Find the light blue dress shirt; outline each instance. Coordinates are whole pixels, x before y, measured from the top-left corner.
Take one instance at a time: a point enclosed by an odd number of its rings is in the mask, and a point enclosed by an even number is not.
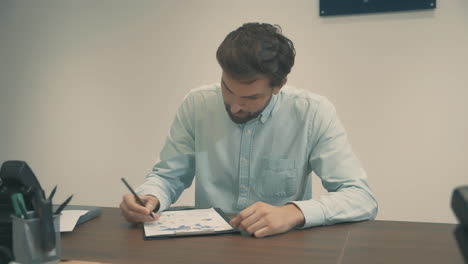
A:
[[[214,84],[192,90],[186,97],[179,108],[160,156],[160,160],[146,177],[144,183],[136,189],[138,193],[154,195],[160,200],[160,212],[166,209],[177,200],[183,191],[191,185],[196,175],[195,207],[200,208],[218,207],[229,213],[236,213],[258,201],[262,201],[274,205],[282,205],[292,202],[300,208],[306,218],[303,228],[352,221],[374,219],[377,213],[377,202],[368,185],[366,173],[351,148],[345,130],[337,117],[334,106],[325,98],[307,91],[284,86],[278,94],[273,96],[268,105],[258,117],[242,125],[232,122],[225,109],[220,84]],[[316,199],[312,199],[311,176],[313,171],[319,176],[328,193]]]

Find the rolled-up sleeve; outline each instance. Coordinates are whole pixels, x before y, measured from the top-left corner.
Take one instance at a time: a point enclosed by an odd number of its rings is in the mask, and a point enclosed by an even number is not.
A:
[[[163,148],[160,154],[160,159],[153,168],[152,172],[146,176],[143,184],[136,189],[136,192],[143,195],[152,195],[158,198],[160,202],[159,211],[163,211],[170,207],[180,196],[184,190],[192,184],[195,173],[195,149],[194,126],[194,116],[195,114],[193,101],[189,94],[184,100],[178,110]]]
[[[312,171],[322,180],[322,184],[328,193],[316,199],[292,202],[300,208],[305,217],[305,225],[301,228],[324,225],[329,225],[341,222],[349,222],[373,219],[377,216],[378,206],[377,201],[370,189],[367,180],[367,175],[361,164],[352,150],[344,128],[338,118],[334,107],[328,100],[323,99],[320,104],[310,123],[309,132],[310,144],[309,165]]]

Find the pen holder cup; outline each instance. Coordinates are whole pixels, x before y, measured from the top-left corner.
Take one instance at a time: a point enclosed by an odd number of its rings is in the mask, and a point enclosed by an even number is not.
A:
[[[13,247],[13,251],[16,262],[24,264],[29,263],[37,263],[46,264],[59,263],[61,254],[60,231],[60,215],[53,215],[55,235],[55,247],[48,251],[43,250],[41,245],[40,224],[39,218],[34,217],[34,212],[28,212],[29,220],[12,215]]]

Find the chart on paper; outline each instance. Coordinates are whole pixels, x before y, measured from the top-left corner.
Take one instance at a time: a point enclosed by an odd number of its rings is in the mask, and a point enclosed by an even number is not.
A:
[[[178,232],[195,232],[218,231],[224,231],[233,229],[226,221],[213,207],[209,209],[200,209],[177,211],[172,211],[162,212],[159,219],[154,222],[148,222],[144,223],[145,236],[153,236],[174,234]]]

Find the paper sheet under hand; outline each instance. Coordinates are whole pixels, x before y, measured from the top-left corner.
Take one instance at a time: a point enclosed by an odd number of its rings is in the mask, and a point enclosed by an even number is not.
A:
[[[72,232],[77,222],[80,217],[88,212],[87,210],[64,210],[61,212],[60,221],[60,232]]]

